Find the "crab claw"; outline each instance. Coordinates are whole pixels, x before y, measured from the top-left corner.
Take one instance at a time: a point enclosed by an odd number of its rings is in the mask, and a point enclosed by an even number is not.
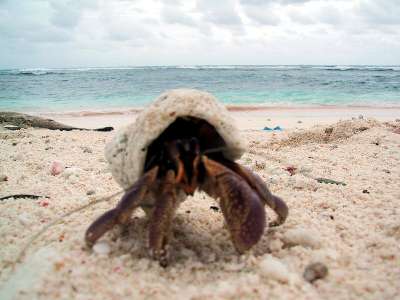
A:
[[[246,181],[253,190],[257,192],[257,193],[265,204],[266,204],[277,214],[277,218],[269,223],[269,226],[278,226],[284,223],[288,216],[288,208],[285,202],[280,198],[274,195],[270,192],[265,184],[261,178],[257,174],[253,172],[249,169],[234,162],[228,161],[224,161],[224,165],[225,164],[236,173],[246,180]]]
[[[87,230],[85,234],[85,239],[86,243],[89,247],[93,246],[98,239],[106,232],[113,228],[118,222],[118,211],[117,209],[113,209],[108,211],[95,220]]]
[[[245,180],[228,168],[217,162],[203,156],[202,159],[206,172],[206,177],[202,189],[210,195],[220,199],[220,206],[229,229],[234,246],[239,253],[243,253],[257,243],[263,234],[266,224],[266,216],[263,203],[259,196],[248,184]]]

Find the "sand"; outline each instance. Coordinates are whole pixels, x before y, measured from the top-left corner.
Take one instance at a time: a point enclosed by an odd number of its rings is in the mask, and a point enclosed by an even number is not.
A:
[[[289,206],[289,217],[283,226],[268,229],[259,243],[246,255],[238,256],[232,246],[220,212],[209,207],[216,205],[215,201],[203,193],[196,193],[180,206],[174,225],[170,266],[165,269],[149,258],[146,248],[147,224],[143,212],[138,209],[134,214],[130,226],[124,229],[115,228],[103,237],[95,251],[86,249],[83,240],[84,231],[94,219],[118,201],[118,197],[76,213],[50,229],[31,245],[21,263],[12,268],[12,263],[31,236],[60,215],[96,199],[116,192],[120,189],[113,179],[103,155],[104,146],[114,133],[88,132],[64,132],[35,129],[12,131],[0,130],[0,181],[0,197],[12,194],[34,194],[50,197],[36,199],[8,199],[0,202],[0,299],[273,299],[400,299],[400,122],[396,121],[392,111],[386,115],[370,113],[376,119],[359,118],[358,111],[326,118],[305,109],[303,118],[297,113],[285,119],[282,111],[267,116],[258,110],[232,111],[249,142],[249,149],[239,162],[249,167],[263,178],[272,192],[283,198]],[[120,116],[58,116],[57,121],[69,120],[71,125],[120,126],[133,119],[135,113]],[[302,278],[307,266],[317,261],[328,268],[328,275],[311,283]],[[50,175],[51,164],[56,161],[67,167],[59,175]],[[264,126],[284,126],[284,131],[269,132],[260,130]],[[318,183],[317,178],[327,178],[342,182],[347,185]],[[275,215],[268,210],[268,215],[271,220]]]
[[[365,118],[373,117],[381,121],[389,121],[400,117],[400,107],[395,107],[329,106],[280,107],[278,106],[272,107],[256,106],[231,105],[227,107],[240,125],[241,129],[246,130],[263,129],[265,126],[272,127],[280,126],[286,129],[304,129],[317,125],[333,123],[343,119],[350,119],[362,116]],[[132,109],[120,109],[100,111],[75,111],[59,113],[32,113],[44,117],[52,118],[58,121],[75,127],[96,128],[109,126],[111,125],[117,128],[128,124],[134,120],[137,114],[141,109],[134,108]]]

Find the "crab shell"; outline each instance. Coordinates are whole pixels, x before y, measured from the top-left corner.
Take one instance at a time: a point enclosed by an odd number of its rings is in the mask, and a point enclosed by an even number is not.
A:
[[[229,114],[226,108],[216,100],[216,98],[209,93],[197,90],[187,89],[174,89],[166,92],[162,94],[149,106],[138,114],[135,122],[120,130],[106,146],[105,155],[109,163],[114,178],[125,190],[129,189],[142,174],[146,158],[148,146],[159,137],[162,132],[179,117],[185,117],[189,116],[198,118],[206,121],[215,128],[224,141],[226,146],[223,152],[224,156],[228,159],[233,160],[239,159],[246,149],[246,141],[241,137],[233,119]]]

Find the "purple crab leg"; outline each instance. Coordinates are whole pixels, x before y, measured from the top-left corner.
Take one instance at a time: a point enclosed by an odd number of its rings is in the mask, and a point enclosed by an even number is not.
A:
[[[114,226],[117,224],[125,224],[129,221],[130,217],[134,210],[136,208],[140,205],[145,196],[157,177],[158,167],[154,167],[137,180],[134,184],[123,196],[115,208],[108,211],[95,220],[88,228],[85,235],[86,245],[91,246],[102,236]]]
[[[176,180],[174,170],[169,170],[164,178],[159,197],[156,202],[153,212],[150,219],[149,234],[149,246],[152,257],[159,261],[160,265],[164,267],[168,266],[168,250],[167,248],[169,240],[171,234],[172,222],[178,205],[176,197]]]

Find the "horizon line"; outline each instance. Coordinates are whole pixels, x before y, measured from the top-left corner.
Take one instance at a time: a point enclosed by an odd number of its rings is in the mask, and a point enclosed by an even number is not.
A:
[[[204,66],[215,67],[233,66],[242,67],[280,67],[278,66],[286,67],[295,66],[302,67],[313,66],[336,67],[340,66],[347,67],[366,67],[370,66],[377,67],[400,67],[400,64],[170,64],[172,65],[167,64],[165,65],[130,65],[108,66],[80,66],[58,67],[43,67],[45,66],[37,67],[0,67],[0,70],[25,70],[56,69],[110,69],[127,68],[168,67],[179,67],[183,68],[188,67],[200,67]]]

